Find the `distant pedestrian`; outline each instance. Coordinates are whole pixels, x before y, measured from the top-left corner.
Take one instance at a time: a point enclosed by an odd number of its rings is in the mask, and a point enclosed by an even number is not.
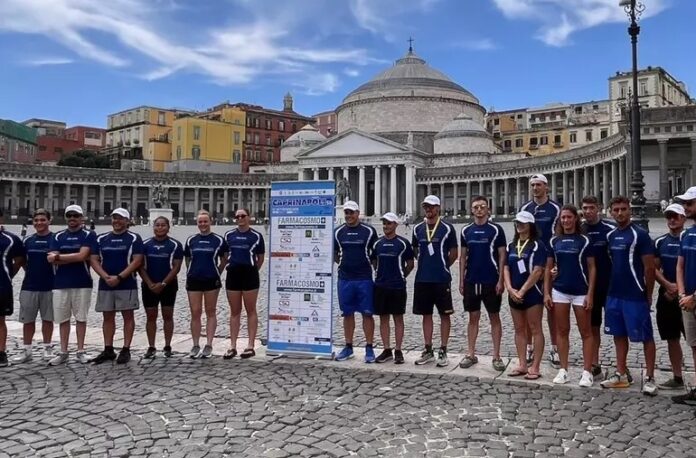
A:
[[[6,231],[3,225],[4,215],[0,209],[0,253],[2,253],[1,261],[3,268],[0,272],[0,367],[5,367],[9,365],[6,350],[7,334],[6,317],[12,315],[14,310],[13,305],[13,291],[12,280],[26,262],[26,253],[21,240],[18,236],[10,232]]]

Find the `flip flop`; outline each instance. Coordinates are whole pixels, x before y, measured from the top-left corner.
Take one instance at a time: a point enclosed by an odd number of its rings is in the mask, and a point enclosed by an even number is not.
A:
[[[539,373],[535,373],[529,372],[523,377],[527,380],[537,380],[543,376]]]
[[[529,373],[527,372],[517,368],[515,369],[514,369],[507,374],[510,377],[516,377],[525,376]]]
[[[255,350],[251,348],[247,348],[240,354],[240,358],[245,359],[255,356]]]

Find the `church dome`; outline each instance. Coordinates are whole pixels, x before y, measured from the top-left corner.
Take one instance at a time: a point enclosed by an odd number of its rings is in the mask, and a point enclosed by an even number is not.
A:
[[[325,141],[326,139],[315,127],[310,124],[307,124],[302,128],[287,139],[283,144],[280,152],[281,158],[281,162],[291,162],[296,160],[297,154],[314,146]]]
[[[465,113],[461,113],[448,123],[445,126],[441,131],[434,136],[434,146],[433,151],[436,155],[469,154],[495,153],[497,149],[490,134],[486,131],[482,124],[475,121],[472,117]]]
[[[471,116],[461,113],[443,128],[435,137],[436,140],[442,138],[462,137],[477,136],[488,137],[489,135],[482,124],[476,123]]]

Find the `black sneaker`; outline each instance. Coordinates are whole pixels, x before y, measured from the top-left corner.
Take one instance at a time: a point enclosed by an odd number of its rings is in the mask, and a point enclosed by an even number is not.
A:
[[[5,351],[1,351],[0,354],[0,367],[8,367],[9,365],[8,359],[7,355]]]
[[[167,358],[169,358],[173,356],[171,346],[165,346],[163,349],[163,355]]]
[[[394,364],[404,364],[404,358],[402,350],[395,350],[394,353]]]
[[[148,347],[148,348],[144,356],[142,357],[145,359],[151,359],[155,357],[156,353],[156,348],[154,347]]]
[[[376,359],[375,362],[378,363],[385,363],[393,359],[392,349],[384,349]]]
[[[696,406],[696,387],[687,393],[682,395],[673,396],[671,398],[673,402],[679,404],[692,406]]]
[[[119,353],[117,360],[116,359],[117,364],[125,364],[129,362],[131,358],[131,356],[129,348],[123,347]]]
[[[113,350],[109,351],[105,350],[98,355],[90,361],[94,364],[98,365],[103,363],[107,361],[112,361],[116,359],[116,355],[114,351]]]
[[[602,374],[602,370],[601,365],[595,365],[593,364],[590,372],[594,376],[592,377],[597,377],[601,375]]]

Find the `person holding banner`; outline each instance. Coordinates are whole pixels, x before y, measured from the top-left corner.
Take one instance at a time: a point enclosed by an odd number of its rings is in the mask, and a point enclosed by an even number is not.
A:
[[[394,359],[394,364],[404,364],[402,345],[404,333],[404,317],[407,299],[406,278],[414,267],[414,256],[412,248],[408,240],[396,234],[396,229],[399,223],[399,217],[391,211],[382,216],[383,230],[384,234],[373,246],[372,258],[376,273],[374,292],[374,310],[380,317],[380,331],[384,349],[376,359],[376,363],[384,363]],[[395,325],[395,349],[393,353],[390,344],[390,330],[389,321],[391,315]]]
[[[370,259],[372,252],[372,248],[377,240],[376,230],[369,225],[359,221],[360,210],[357,203],[349,200],[343,204],[345,222],[334,231],[334,247],[335,261],[338,265],[338,295],[339,305],[343,318],[345,341],[345,348],[335,357],[335,361],[343,361],[354,357],[353,348],[353,341],[355,325],[354,313],[362,313],[363,326],[366,342],[365,363],[373,363],[375,359],[373,345],[374,327],[373,290],[372,265]]]

